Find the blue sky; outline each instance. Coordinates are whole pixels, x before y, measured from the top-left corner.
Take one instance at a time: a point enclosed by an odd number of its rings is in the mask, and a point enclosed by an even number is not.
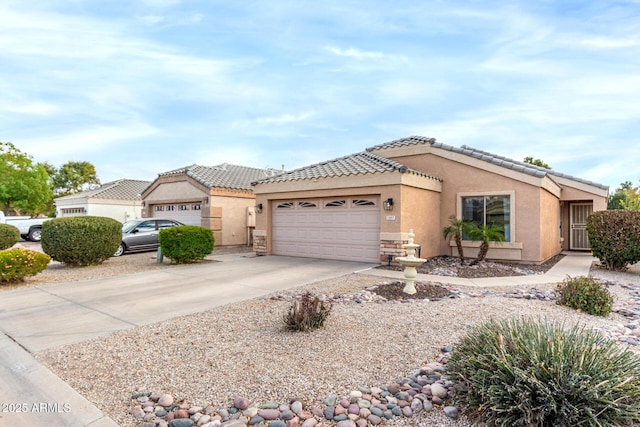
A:
[[[213,165],[225,162],[257,167],[294,168],[358,152],[370,146],[411,135],[434,137],[440,142],[455,146],[467,145],[518,160],[530,155],[543,160],[559,171],[614,187],[627,180],[638,183],[640,174],[640,0],[616,1],[340,1],[90,0],[3,0],[0,4],[0,141],[11,142],[37,160],[60,165],[73,159],[93,162],[103,183],[119,178],[154,179],[158,173],[191,164]]]

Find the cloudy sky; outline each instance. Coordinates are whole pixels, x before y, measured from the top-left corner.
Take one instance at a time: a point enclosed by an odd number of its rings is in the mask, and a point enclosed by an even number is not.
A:
[[[640,182],[640,0],[600,1],[581,0],[497,1],[276,0],[260,1],[170,0],[1,0],[0,7],[0,141],[11,142],[38,161],[48,161],[57,166],[71,160],[92,161],[102,182],[121,178],[154,179],[158,173],[191,164],[213,165],[225,162],[255,167],[294,168],[358,152],[377,144],[412,135],[428,136],[453,146],[467,145],[521,161],[526,156],[540,158],[557,170],[616,188],[622,181]]]

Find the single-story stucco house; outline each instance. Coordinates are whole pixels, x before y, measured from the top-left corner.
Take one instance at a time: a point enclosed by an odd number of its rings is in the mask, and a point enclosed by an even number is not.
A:
[[[103,184],[97,188],[54,199],[57,217],[65,217],[85,215],[109,217],[121,222],[140,217],[142,209],[141,193],[150,183],[149,181],[126,179],[120,179],[115,181]]]
[[[271,169],[260,169],[224,163],[216,166],[202,166],[196,164],[161,173],[142,193],[142,217],[152,217],[174,219],[188,225],[196,225],[206,227],[213,230],[217,245],[247,245],[252,243],[252,233],[255,223],[255,196],[250,182],[275,175],[278,171]]]
[[[590,250],[584,223],[589,213],[607,208],[608,187],[551,170],[499,156],[465,146],[458,148],[439,143],[434,138],[410,137],[374,146],[363,152],[312,165],[254,182],[257,210],[254,249],[260,255],[272,254],[387,263],[389,255],[393,257],[403,253],[401,245],[407,242],[409,228],[414,230],[421,257],[458,254],[454,242],[444,239],[442,231],[452,214],[459,218],[502,225],[506,242],[492,242],[488,259],[541,263],[564,250]],[[471,257],[476,255],[479,242],[464,240],[465,255]]]

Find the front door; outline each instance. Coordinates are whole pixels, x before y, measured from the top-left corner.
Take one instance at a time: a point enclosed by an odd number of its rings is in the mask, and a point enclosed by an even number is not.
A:
[[[593,203],[575,203],[570,205],[570,250],[591,250],[590,246],[586,226],[588,216],[593,212]]]

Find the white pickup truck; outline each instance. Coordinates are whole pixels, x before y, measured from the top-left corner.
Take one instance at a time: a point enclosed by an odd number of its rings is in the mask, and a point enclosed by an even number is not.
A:
[[[0,223],[5,223],[14,226],[19,229],[20,234],[23,239],[38,242],[41,240],[41,224],[51,218],[32,218],[28,216],[5,216],[4,212],[0,211]]]

